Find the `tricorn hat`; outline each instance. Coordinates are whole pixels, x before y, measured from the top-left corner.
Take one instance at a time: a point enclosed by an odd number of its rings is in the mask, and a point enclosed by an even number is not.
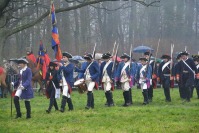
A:
[[[180,54],[180,56],[183,55],[188,55],[190,54],[186,51],[182,51]]]
[[[149,55],[147,56],[151,55],[152,57],[152,53],[148,51],[143,54],[145,55]]]
[[[176,58],[177,60],[180,59],[181,55],[182,52],[179,52]]]
[[[18,64],[27,64],[30,63],[26,60],[28,59],[23,58],[19,58],[17,61]]]
[[[130,57],[128,54],[124,53],[123,54],[120,58],[125,59],[123,58],[127,58],[129,61]]]
[[[171,56],[166,54],[164,55],[162,55],[161,59],[171,59]]]
[[[192,55],[193,60],[195,61],[199,61],[199,55]]]
[[[102,55],[102,59],[107,59],[111,58],[111,54],[108,52],[109,53],[105,53]]]
[[[140,57],[139,60],[148,61],[145,57]]]
[[[72,55],[71,54],[67,52],[63,52],[62,55],[67,57],[68,58],[72,58]]]
[[[92,60],[93,59],[92,54],[88,53],[86,55],[85,54],[83,58],[87,60]]]

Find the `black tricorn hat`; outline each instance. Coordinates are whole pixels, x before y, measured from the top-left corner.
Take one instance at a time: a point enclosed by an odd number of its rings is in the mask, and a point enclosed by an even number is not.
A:
[[[105,53],[102,55],[102,59],[107,59],[111,58],[111,54],[108,52],[109,53]]]
[[[145,57],[140,57],[139,60],[148,61]]]
[[[199,61],[199,55],[192,55],[193,60],[195,61]]]
[[[171,56],[169,55],[164,54],[166,55],[162,55],[161,59],[171,59]]]
[[[179,52],[176,58],[176,59],[180,59],[181,55],[182,52]]]
[[[92,60],[93,59],[92,54],[88,53],[82,57],[87,60]]]
[[[188,55],[190,54],[186,51],[182,51],[180,54],[180,56],[183,55]]]
[[[127,58],[129,61],[130,57],[128,54],[124,53],[123,54],[120,58],[125,59],[123,58]]]
[[[30,63],[26,60],[28,59],[23,58],[19,58],[17,61],[18,64],[27,64]]]
[[[143,54],[146,55],[150,56],[151,55],[152,57],[152,53],[148,51]]]
[[[72,55],[71,54],[67,52],[63,52],[62,55],[67,57],[68,58],[72,58]]]

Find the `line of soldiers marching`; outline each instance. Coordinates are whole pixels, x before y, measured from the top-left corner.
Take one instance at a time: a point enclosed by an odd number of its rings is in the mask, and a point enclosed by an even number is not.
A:
[[[93,59],[93,55],[88,53],[82,57],[87,61],[82,63],[80,68],[79,68],[69,61],[72,56],[70,53],[66,52],[62,53],[63,57],[62,62],[52,61],[49,64],[49,68],[47,72],[45,80],[46,84],[46,88],[47,95],[50,100],[48,109],[45,112],[50,113],[53,106],[55,107],[55,110],[59,110],[56,100],[56,90],[62,88],[62,98],[60,110],[62,112],[66,111],[65,110],[66,103],[68,103],[69,112],[73,110],[73,104],[71,96],[72,88],[75,82],[73,76],[74,71],[79,73],[78,79],[83,79],[82,83],[86,86],[87,98],[87,103],[84,109],[93,109],[95,104],[94,103],[94,94],[93,92],[94,88],[98,89],[98,86],[101,85],[104,91],[107,102],[104,104],[109,107],[116,105],[115,104],[113,98],[113,92],[115,85],[120,86],[123,91],[124,104],[122,106],[126,107],[133,104],[132,93],[132,88],[135,83],[139,84],[142,90],[143,98],[143,105],[146,105],[153,101],[153,90],[157,83],[157,82],[161,82],[164,90],[165,100],[167,102],[171,102],[170,87],[173,87],[174,79],[178,82],[179,89],[180,95],[184,102],[189,102],[192,95],[194,86],[196,87],[198,97],[199,99],[199,55],[192,56],[193,58],[188,58],[189,53],[185,51],[178,53],[177,60],[179,61],[174,65],[169,55],[162,55],[162,62],[155,62],[150,59],[152,54],[149,52],[145,52],[143,57],[139,57],[139,63],[133,62],[132,63],[131,58],[128,54],[124,53],[119,57],[123,60],[116,65],[114,61],[112,61],[112,55],[109,53],[104,53],[100,59],[105,60],[100,64],[95,60]],[[25,99],[25,103],[27,111],[27,115],[26,118],[31,118],[31,114],[30,99],[34,97],[33,94],[31,82],[32,73],[28,67],[28,61],[23,58],[18,59],[18,63],[21,69],[20,72],[20,78],[14,84],[16,91],[14,99],[15,108],[17,113],[16,118],[21,117],[21,113],[20,109],[19,100],[20,98]]]

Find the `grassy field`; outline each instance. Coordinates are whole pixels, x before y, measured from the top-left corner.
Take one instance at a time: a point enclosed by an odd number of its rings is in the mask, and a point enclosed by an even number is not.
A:
[[[122,107],[123,101],[122,90],[115,90],[113,93],[114,99],[116,106],[112,107],[105,107],[104,104],[106,100],[103,91],[94,91],[95,103],[95,109],[89,110],[85,110],[84,108],[86,104],[86,94],[80,94],[75,91],[72,94],[72,98],[74,106],[74,111],[70,112],[66,111],[62,113],[53,109],[50,114],[46,114],[45,110],[46,110],[50,101],[43,96],[39,96],[36,94],[34,100],[33,98],[31,102],[32,112],[32,118],[27,121],[25,117],[26,113],[25,106],[23,101],[20,102],[22,114],[22,118],[18,119],[14,119],[15,115],[15,110],[13,107],[13,118],[10,117],[10,98],[0,99],[0,133],[6,133],[10,132],[19,133],[23,132],[38,133],[53,133],[58,132],[71,133],[69,132],[78,133],[76,132],[85,133],[152,133],[150,132],[157,133],[199,133],[199,99],[196,99],[196,92],[194,92],[194,97],[192,98],[190,103],[183,103],[179,97],[178,89],[171,90],[172,103],[167,103],[163,100],[165,99],[162,89],[154,89],[154,95],[153,102],[146,106],[142,105],[143,99],[142,95],[141,90],[137,89],[133,89],[133,100],[134,104],[129,107]],[[57,100],[60,108],[61,99]]]

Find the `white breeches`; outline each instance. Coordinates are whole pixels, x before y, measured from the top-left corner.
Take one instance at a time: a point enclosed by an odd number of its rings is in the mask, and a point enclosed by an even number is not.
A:
[[[69,90],[68,85],[64,85],[63,88],[63,94],[62,95],[67,97],[70,98],[70,94],[68,92]]]
[[[104,82],[103,85],[105,93],[106,91],[110,91],[112,86],[110,82]]]
[[[17,89],[16,94],[15,92],[15,96],[19,97],[19,99],[22,93],[22,89]],[[23,99],[26,101],[30,101],[30,99]]]
[[[147,83],[142,82],[140,85],[142,90],[147,89]]]
[[[122,86],[123,91],[129,91],[130,87],[130,85],[128,81],[127,82],[121,83],[121,88]]]
[[[94,85],[95,87],[95,82],[90,81],[86,81],[86,83],[88,91],[93,91]]]
[[[20,97],[22,93],[22,89],[17,89],[16,94],[15,92],[15,96],[16,96]]]

